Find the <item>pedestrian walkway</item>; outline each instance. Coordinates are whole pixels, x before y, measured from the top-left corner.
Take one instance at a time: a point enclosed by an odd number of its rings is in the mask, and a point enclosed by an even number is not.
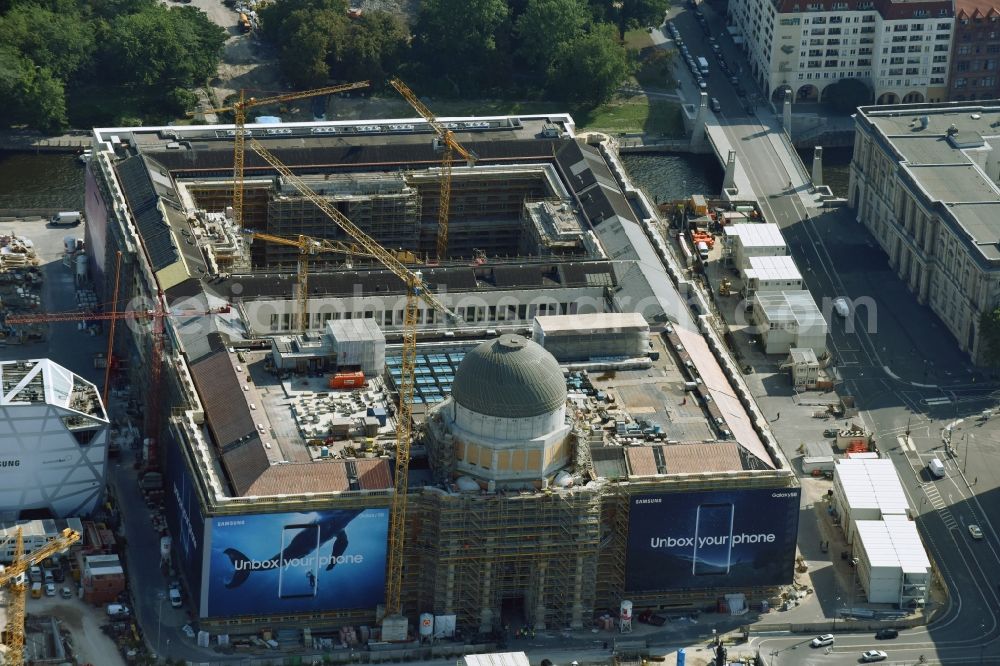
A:
[[[926,484],[923,488],[925,494],[930,504],[935,510],[941,518],[947,529],[951,530],[960,527],[941,496],[936,486],[932,484]]]

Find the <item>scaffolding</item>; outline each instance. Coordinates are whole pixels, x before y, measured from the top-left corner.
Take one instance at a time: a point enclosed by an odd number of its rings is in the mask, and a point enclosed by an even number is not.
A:
[[[508,625],[527,625],[535,628],[588,626],[595,606],[598,546],[600,539],[600,489],[593,487],[479,494],[445,492],[425,490],[415,502],[422,526],[412,545],[422,564],[421,571],[411,571],[414,591],[420,591],[417,611],[456,615],[459,623],[487,633]]]

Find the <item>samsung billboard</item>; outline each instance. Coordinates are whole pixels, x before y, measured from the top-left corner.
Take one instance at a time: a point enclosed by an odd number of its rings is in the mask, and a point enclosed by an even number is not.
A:
[[[722,587],[770,586],[792,582],[796,549],[799,507],[799,488],[781,489],[751,489],[639,495],[631,498],[625,590],[635,592]]]
[[[294,613],[357,608],[374,608],[384,600],[388,519],[388,508],[359,510],[332,510],[304,513],[259,514],[212,518],[207,614],[214,617],[223,616]]]
[[[173,537],[173,551],[179,558],[178,567],[185,577],[188,585],[188,590],[194,599],[200,599],[205,524],[200,507],[196,490],[179,446],[165,446],[166,496],[166,516],[170,532]]]

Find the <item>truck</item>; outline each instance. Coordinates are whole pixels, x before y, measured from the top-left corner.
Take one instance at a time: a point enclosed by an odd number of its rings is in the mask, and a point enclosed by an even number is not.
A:
[[[698,56],[696,60],[700,71],[703,76],[707,76],[709,73],[709,64],[706,58],[702,56]]]
[[[73,226],[79,224],[83,218],[83,214],[78,211],[65,211],[61,212],[57,212],[50,220],[50,224],[54,226]]]

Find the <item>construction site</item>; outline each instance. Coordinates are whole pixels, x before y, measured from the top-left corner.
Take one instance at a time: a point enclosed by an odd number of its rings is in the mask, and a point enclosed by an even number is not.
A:
[[[793,578],[799,504],[798,484],[717,333],[705,322],[684,269],[671,261],[654,207],[629,181],[604,136],[577,137],[570,115],[437,119],[417,102],[418,119],[244,125],[246,108],[237,109],[237,125],[96,129],[86,176],[86,269],[101,305],[72,314],[23,314],[6,320],[15,329],[83,321],[112,329],[111,364],[124,384],[144,388],[142,470],[163,477],[174,560],[201,631],[222,635],[292,632],[304,643],[395,645],[497,632],[512,627],[584,629],[610,621],[626,633],[634,609],[675,614],[723,609],[734,614],[776,601]]]

